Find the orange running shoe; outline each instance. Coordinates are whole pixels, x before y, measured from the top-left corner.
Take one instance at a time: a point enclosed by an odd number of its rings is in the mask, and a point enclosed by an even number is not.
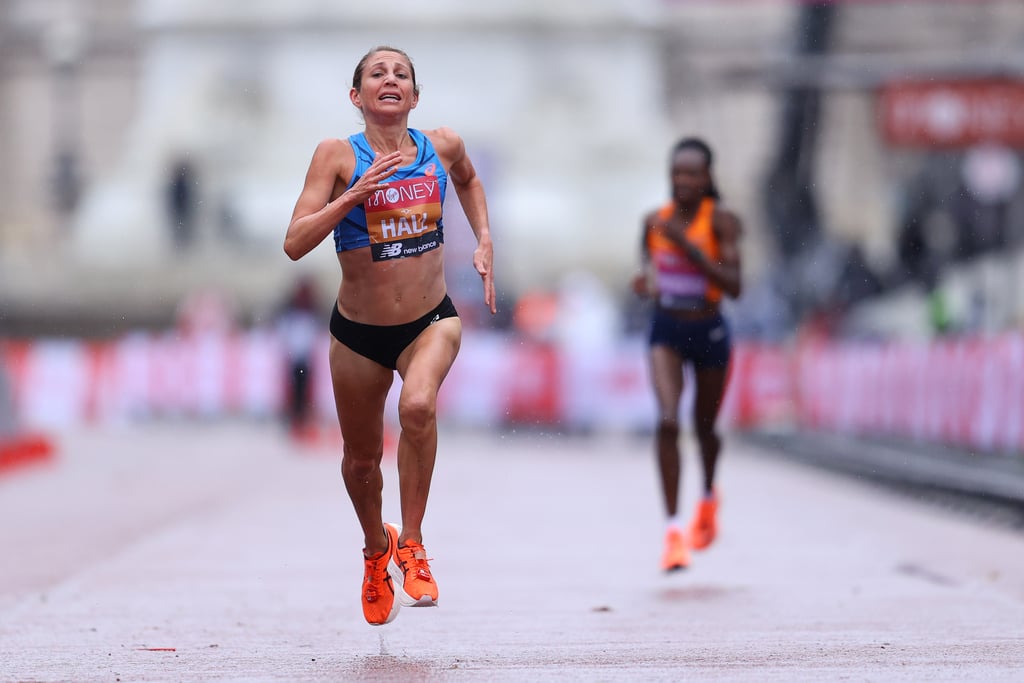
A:
[[[394,584],[388,570],[390,559],[397,545],[397,534],[385,526],[388,539],[388,548],[376,556],[365,559],[365,569],[362,587],[362,604],[365,620],[372,625],[381,625],[391,622],[397,615],[401,605],[395,598]]]
[[[665,538],[665,549],[661,563],[661,568],[667,572],[684,569],[689,565],[690,559],[689,550],[686,540],[682,531],[677,528],[670,528],[667,532]]]
[[[709,497],[705,497],[699,502],[689,530],[689,534],[694,550],[705,550],[715,539],[717,534],[717,520],[718,498],[716,493]]]
[[[408,541],[405,546],[396,545],[388,568],[395,586],[399,601],[403,606],[422,607],[437,606],[438,590],[428,563],[429,559],[421,543]],[[398,530],[397,525],[387,524],[394,532],[397,538]]]

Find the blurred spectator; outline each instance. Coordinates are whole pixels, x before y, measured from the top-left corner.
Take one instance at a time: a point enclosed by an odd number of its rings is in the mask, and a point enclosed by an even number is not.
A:
[[[941,336],[951,332],[952,323],[948,300],[945,290],[941,287],[935,287],[928,293],[928,305],[929,321],[933,334]]]
[[[173,242],[176,248],[180,250],[189,247],[194,240],[196,211],[198,203],[197,194],[197,174],[192,164],[186,158],[181,158],[172,165],[166,189],[168,218]]]
[[[518,338],[517,351],[513,355],[513,369],[510,385],[507,389],[505,419],[510,424],[532,424],[537,426],[554,427],[562,417],[561,398],[558,385],[560,360],[555,340],[559,311],[558,297],[553,293],[538,289],[526,293],[517,300],[512,315],[513,325]]]
[[[318,313],[316,288],[312,277],[304,276],[298,280],[291,294],[277,316],[277,330],[287,359],[289,388],[287,396],[286,415],[291,435],[298,440],[309,440],[315,436],[315,426],[313,420],[311,381],[312,355],[315,350],[318,337],[323,331],[324,322]]]
[[[79,201],[81,190],[81,186],[77,162],[77,158],[73,152],[66,150],[61,150],[58,154],[56,160],[56,169],[54,179],[54,185],[56,204],[57,209],[64,214],[69,214],[74,211]]]
[[[524,338],[533,342],[548,343],[553,340],[557,320],[559,303],[556,295],[542,290],[532,290],[522,295],[515,304],[513,315],[513,324],[515,328]]]
[[[6,375],[6,370],[3,364],[4,359],[0,355],[0,442],[7,436],[14,434],[16,425],[15,420],[15,412],[13,400],[11,393],[11,388]]]

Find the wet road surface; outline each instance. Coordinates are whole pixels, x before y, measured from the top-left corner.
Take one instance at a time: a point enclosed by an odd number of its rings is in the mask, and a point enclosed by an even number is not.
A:
[[[648,439],[629,437],[562,438],[532,434],[463,433],[445,428],[423,536],[440,589],[439,608],[403,609],[394,623],[379,628],[367,625],[360,614],[361,536],[340,479],[337,456],[331,448],[298,449],[271,425],[233,424],[135,427],[64,435],[55,464],[6,474],[0,488],[0,681],[640,680],[1024,680],[1024,534],[951,514],[841,475],[817,471],[728,439],[720,470],[722,536],[684,572],[666,576],[657,570],[663,523]],[[386,517],[398,520],[394,460],[385,460]],[[687,514],[693,509],[696,460],[689,449],[685,502]]]

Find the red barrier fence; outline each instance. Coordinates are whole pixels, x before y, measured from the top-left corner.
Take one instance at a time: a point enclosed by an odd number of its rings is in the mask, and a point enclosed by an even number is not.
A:
[[[942,341],[928,344],[887,344],[881,345],[814,343],[800,347],[795,354],[796,390],[794,397],[799,424],[823,430],[846,433],[882,434],[993,451],[1024,452],[1024,334],[1007,334],[991,338]]]

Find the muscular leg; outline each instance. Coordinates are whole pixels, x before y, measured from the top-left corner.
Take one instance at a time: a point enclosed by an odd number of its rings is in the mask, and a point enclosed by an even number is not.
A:
[[[393,372],[358,354],[332,338],[329,357],[337,411],[344,443],[341,469],[344,482],[364,535],[364,548],[368,557],[386,550],[388,545],[382,518],[382,493],[383,481],[380,465],[383,452],[383,415],[387,394],[393,381]]]
[[[694,412],[695,430],[701,453],[704,477],[704,493],[712,493],[716,468],[721,445],[721,441],[715,425],[725,389],[727,372],[726,368],[704,368],[696,371],[696,394]]]
[[[403,381],[399,402],[399,418],[401,429],[397,453],[402,520],[401,545],[411,540],[422,544],[422,526],[437,452],[437,430],[436,415],[437,393],[458,352],[461,339],[461,321],[453,316],[429,325],[399,357],[398,368]]]
[[[677,512],[681,472],[681,456],[679,446],[679,409],[683,386],[683,360],[680,355],[664,346],[656,345],[651,348],[650,357],[651,376],[659,412],[656,442],[656,448],[660,475],[666,512],[669,517],[675,516]]]

